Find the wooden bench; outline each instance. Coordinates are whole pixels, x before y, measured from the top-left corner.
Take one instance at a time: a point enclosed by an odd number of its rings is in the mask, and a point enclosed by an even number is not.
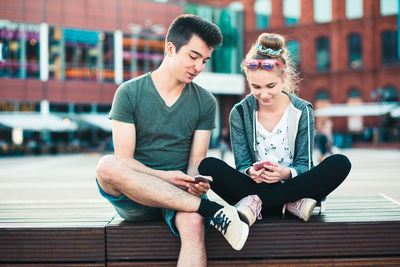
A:
[[[326,202],[326,210],[321,216],[313,216],[307,223],[289,215],[284,219],[277,217],[267,217],[255,224],[250,230],[250,234],[246,244],[242,251],[234,251],[217,231],[211,229],[206,237],[207,254],[210,266],[324,266],[328,265],[349,266],[400,266],[400,204],[382,195],[369,195],[341,196],[330,196]],[[178,239],[170,231],[164,222],[138,223],[127,222],[118,217],[107,203],[88,203],[34,204],[0,204],[0,265],[30,263],[42,266],[60,264],[60,266],[84,266],[175,266],[180,244]]]
[[[86,266],[105,266],[106,259],[105,246],[105,226],[115,217],[115,210],[105,202],[87,202],[29,203],[0,203],[0,264],[5,263],[14,265],[18,264],[32,263],[43,267],[47,263],[53,266],[58,263],[62,266],[79,263]]]

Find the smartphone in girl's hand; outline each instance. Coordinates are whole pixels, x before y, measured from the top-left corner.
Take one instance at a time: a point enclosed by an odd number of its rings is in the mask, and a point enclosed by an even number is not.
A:
[[[265,167],[263,166],[266,165],[271,165],[273,164],[269,161],[268,160],[261,162],[257,162],[253,164],[253,168],[257,171]]]

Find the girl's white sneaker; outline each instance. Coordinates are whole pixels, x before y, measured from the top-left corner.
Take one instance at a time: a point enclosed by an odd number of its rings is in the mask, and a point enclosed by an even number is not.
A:
[[[303,221],[308,221],[317,203],[317,201],[313,199],[309,198],[304,198],[302,199],[284,204],[282,212],[283,216],[285,215],[285,211],[288,210],[291,214],[295,215],[301,219],[305,220]]]
[[[249,225],[249,227],[253,225],[256,220],[257,219],[261,220],[262,216],[261,215],[262,203],[261,199],[256,195],[250,195],[242,199],[237,203],[234,206],[237,210],[241,219]]]

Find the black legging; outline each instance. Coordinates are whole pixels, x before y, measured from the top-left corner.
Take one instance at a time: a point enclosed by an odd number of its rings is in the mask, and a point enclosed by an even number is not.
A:
[[[324,198],[341,184],[350,172],[351,164],[346,156],[340,154],[336,154],[327,158],[312,169],[289,180],[284,183],[277,182],[272,184],[264,183],[259,184],[255,182],[248,176],[238,171],[219,159],[215,158],[205,158],[200,164],[198,169],[200,174],[212,176],[214,180],[211,184],[211,189],[231,205],[235,204],[241,199],[249,195],[257,194],[262,201],[263,213],[264,214],[270,211],[276,211],[278,207],[281,208],[283,204],[304,198],[311,198],[320,201]]]

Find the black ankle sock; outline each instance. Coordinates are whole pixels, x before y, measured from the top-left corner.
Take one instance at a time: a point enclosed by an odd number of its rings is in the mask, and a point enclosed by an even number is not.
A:
[[[209,218],[213,217],[216,212],[220,209],[224,207],[223,206],[215,202],[211,201],[207,199],[201,199],[201,202],[198,211],[198,213],[204,217],[209,217]]]

